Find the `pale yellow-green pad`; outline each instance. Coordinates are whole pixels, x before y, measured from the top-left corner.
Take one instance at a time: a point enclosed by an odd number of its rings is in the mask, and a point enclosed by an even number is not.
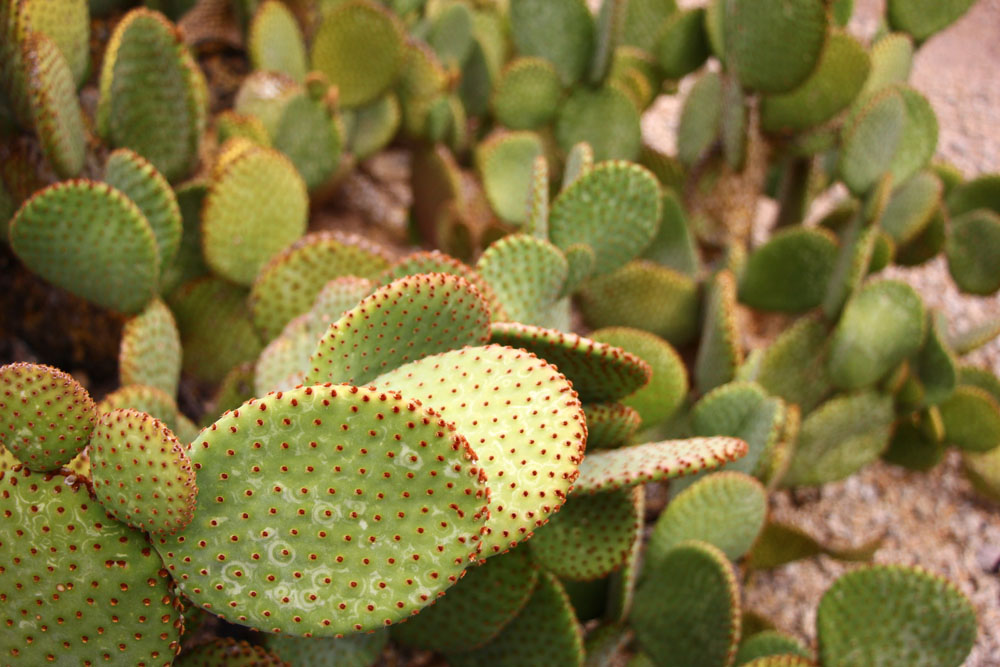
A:
[[[494,115],[500,123],[511,129],[534,129],[547,125],[555,118],[563,91],[556,69],[550,62],[542,58],[532,57],[525,57],[511,61],[503,70],[492,94],[491,103]]]
[[[248,53],[252,66],[256,69],[283,72],[299,83],[304,82],[308,67],[306,50],[301,30],[292,12],[282,3],[275,0],[267,0],[259,5],[250,27],[248,38]]]
[[[506,320],[531,325],[543,325],[562,290],[568,274],[568,264],[564,255],[552,243],[524,234],[516,234],[504,238],[494,243],[484,252],[476,266],[476,270],[489,285],[502,306]]]
[[[305,185],[295,168],[284,156],[272,149],[252,147],[230,161],[215,175],[204,204],[202,215],[202,235],[203,251],[206,262],[219,275],[239,285],[250,285],[270,258],[301,236],[307,230],[308,198]]]
[[[176,396],[181,367],[181,346],[179,332],[171,310],[159,299],[153,299],[140,314],[126,322],[123,328],[118,360],[120,384],[124,386],[136,384],[156,387],[171,396]]]
[[[81,86],[84,82],[90,66],[89,40],[90,36],[90,14],[87,0],[14,0],[17,5],[22,28],[42,34],[54,43],[67,62],[75,87]]]
[[[493,210],[502,220],[517,225],[525,223],[528,212],[528,203],[533,183],[532,177],[534,159],[543,154],[544,148],[540,137],[534,133],[525,131],[506,134],[499,134],[478,145],[476,152],[476,164],[488,200]]]

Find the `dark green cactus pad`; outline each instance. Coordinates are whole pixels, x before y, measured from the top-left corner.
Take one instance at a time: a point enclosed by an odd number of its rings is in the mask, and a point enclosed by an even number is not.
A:
[[[896,244],[905,244],[910,242],[920,234],[930,222],[941,202],[943,187],[941,180],[931,170],[922,170],[894,188],[888,203],[879,221],[879,225],[887,232]]]
[[[634,409],[620,403],[597,403],[584,405],[584,410],[588,431],[587,446],[588,450],[615,448],[630,443],[634,435],[639,429],[641,422],[640,414]]]
[[[248,642],[230,637],[216,639],[197,646],[186,652],[174,663],[179,667],[287,667],[291,664],[263,646],[249,644]]]
[[[715,389],[704,396],[691,410],[690,418],[693,434],[700,436],[732,436],[744,440],[748,446],[748,454],[726,468],[756,475],[760,474],[780,436],[784,417],[784,407],[780,399],[768,396],[757,384],[746,382],[732,382]]]
[[[647,52],[653,52],[663,27],[668,20],[679,10],[676,0],[632,0],[627,4],[622,40],[623,44],[637,47]]]
[[[42,474],[23,469],[0,473],[0,514],[6,518],[0,536],[0,586],[5,604],[0,608],[0,623],[4,628],[0,646],[6,664],[29,665],[66,660],[72,653],[78,662],[85,657],[97,662],[170,666],[179,647],[181,625],[180,603],[173,595],[169,576],[143,534],[108,518],[102,506],[92,498],[85,483],[74,484],[61,474]]]
[[[968,599],[947,579],[918,568],[889,565],[881,565],[859,569],[842,576],[824,593],[818,608],[816,622],[820,661],[832,667],[859,664],[902,664],[920,666],[958,667],[972,649],[977,633],[976,613]],[[871,604],[877,605],[879,610],[877,623],[863,611]]]
[[[33,271],[45,279],[98,305],[125,313],[139,313],[154,295],[159,272],[159,260],[154,234],[138,207],[121,192],[105,184],[84,180],[75,180],[55,184],[38,192],[23,204],[10,224],[10,243],[15,253]]]
[[[437,250],[416,252],[399,259],[378,275],[377,280],[384,285],[400,278],[422,273],[446,273],[462,277],[475,287],[489,307],[493,321],[501,321],[507,318],[496,295],[490,286],[476,270],[457,259]]]
[[[95,493],[107,512],[126,525],[152,533],[173,533],[185,527],[192,520],[198,490],[193,469],[185,447],[161,421],[137,410],[123,409],[103,413],[95,430],[89,448],[91,472]]]
[[[964,364],[958,367],[958,384],[977,387],[987,392],[997,400],[1000,401],[1000,379],[989,369]]]
[[[544,152],[541,138],[533,132],[515,132],[511,133],[499,133],[479,144],[476,150],[476,163],[488,201],[493,210],[503,221],[522,226],[527,220],[529,195],[532,189],[534,160]]]
[[[210,382],[219,382],[234,366],[256,359],[263,346],[250,319],[250,313],[246,304],[248,291],[215,277],[205,277],[186,283],[168,296],[167,301],[173,312],[180,332],[183,352],[183,369],[198,378]]]
[[[421,609],[420,613],[393,627],[392,632],[393,639],[407,646],[447,653],[469,651],[489,642],[523,609],[531,597],[539,577],[539,567],[532,561],[527,548],[522,548],[486,560],[482,565],[468,569],[462,579],[434,603]]]
[[[653,426],[672,416],[680,406],[688,392],[689,385],[686,367],[678,354],[669,343],[655,335],[641,330],[624,327],[610,327],[595,331],[590,335],[593,340],[620,348],[644,360],[652,368],[652,376],[648,384],[620,401],[638,412],[645,427]]]
[[[764,657],[777,658],[792,655],[804,658],[807,665],[812,665],[813,653],[797,638],[772,630],[766,630],[744,639],[740,645],[733,662],[734,666],[738,667]]]
[[[254,281],[249,297],[254,323],[265,340],[273,340],[288,322],[310,309],[323,286],[333,279],[344,276],[374,279],[390,264],[385,253],[377,246],[358,236],[350,236],[322,230],[303,237],[274,256],[261,270]]]
[[[628,263],[618,271],[587,282],[578,293],[578,303],[586,321],[591,327],[623,326],[644,330],[660,336],[675,345],[685,344],[697,336],[699,324],[699,292],[697,283],[689,276],[646,260],[639,260]]]
[[[54,470],[66,464],[86,446],[93,430],[98,416],[96,406],[85,389],[68,374],[49,366],[25,363],[13,363],[0,368],[0,443],[17,459],[24,462],[31,469],[43,471]]]
[[[716,546],[731,560],[737,560],[749,551],[764,525],[767,512],[767,496],[763,485],[754,478],[740,472],[725,471],[706,475],[673,498],[658,519],[649,540],[646,553],[647,564],[651,564],[666,557],[670,550],[686,540],[699,540]]]
[[[736,369],[743,362],[743,353],[736,324],[737,291],[736,280],[732,271],[726,269],[716,274],[708,288],[706,299],[703,329],[694,367],[694,377],[696,386],[703,393],[728,382],[734,378]]]
[[[925,96],[912,87],[898,83],[894,88],[899,92],[905,104],[906,118],[898,149],[891,162],[890,169],[895,183],[902,183],[923,168],[928,165],[936,150],[939,131],[937,117]]]
[[[868,541],[855,545],[847,545],[830,542],[822,542],[794,524],[772,520],[768,520],[749,554],[748,565],[751,569],[770,569],[792,562],[823,554],[838,560],[850,562],[870,562],[884,541],[885,535],[878,535]]]
[[[149,224],[156,239],[161,267],[172,264],[178,251],[182,235],[182,219],[177,199],[167,180],[158,172],[152,164],[130,149],[118,149],[110,154],[105,165],[104,181],[123,193],[137,205]]]
[[[604,617],[608,622],[617,624],[626,622],[633,604],[636,585],[642,564],[643,549],[645,541],[644,530],[640,530],[637,534],[634,542],[621,567],[609,576],[607,585]],[[645,488],[638,486],[634,488],[633,498],[638,516],[645,517],[646,501]]]
[[[346,107],[357,107],[371,102],[393,85],[403,68],[404,48],[404,33],[402,24],[394,14],[377,3],[367,0],[352,0],[339,4],[325,15],[313,41],[311,53],[312,67],[321,72],[338,88],[338,101]]]
[[[25,92],[29,102],[33,126],[38,136],[47,159],[58,174],[64,177],[73,177],[79,174],[84,164],[87,137],[72,72],[57,45],[44,34],[30,33],[21,45],[21,60],[25,69]],[[37,0],[28,6],[41,4]]]
[[[334,174],[339,164],[344,142],[340,119],[333,114],[330,103],[325,99],[315,99],[304,90],[290,97],[285,104],[279,121],[272,135],[272,146],[287,156],[301,176],[309,190],[314,191],[326,184]],[[327,84],[323,81],[315,84],[322,89]]]
[[[555,365],[572,383],[581,400],[586,403],[615,401],[631,394],[648,383],[652,373],[650,365],[639,357],[615,346],[599,342],[576,334],[511,322],[493,324],[491,328],[491,342],[527,350]]]
[[[274,255],[299,238],[307,230],[308,198],[305,184],[293,165],[280,153],[272,149],[248,146],[243,152],[217,167],[202,209],[202,242],[205,261],[217,274],[239,285],[251,285],[258,273]]]
[[[645,168],[638,165],[621,162],[605,162],[598,165],[563,190],[552,202],[549,218],[550,236],[554,244],[564,250],[577,243],[589,244],[596,254],[592,272],[594,276],[604,275],[617,270],[636,257],[649,245],[657,231],[661,212],[660,186],[655,176]]]
[[[490,287],[503,309],[504,319],[532,325],[547,324],[554,303],[561,295],[568,273],[568,263],[566,257],[550,242],[525,234],[514,234],[506,237],[492,244],[481,256],[475,269]]]
[[[743,172],[746,162],[749,139],[750,108],[748,98],[735,77],[729,76],[724,79],[722,102],[721,133],[721,142],[724,156],[727,166],[735,172]]]
[[[123,409],[131,409],[143,412],[161,421],[171,430],[175,428],[180,414],[174,398],[159,388],[141,385],[127,385],[107,394],[97,406],[98,413],[102,414]]]
[[[958,361],[948,342],[946,334],[947,326],[943,314],[932,311],[928,313],[927,334],[922,348],[913,360],[913,369],[924,390],[924,405],[935,405],[948,398],[952,393],[958,381]]]
[[[630,619],[639,643],[647,654],[660,657],[654,660],[656,665],[693,664],[722,667],[731,663],[740,639],[740,597],[738,585],[730,564],[725,555],[715,547],[702,542],[693,541],[680,544],[648,567],[637,590]]]
[[[389,639],[389,633],[384,630],[377,630],[371,633],[358,634],[340,638],[311,638],[288,635],[268,636],[267,646],[274,654],[295,667],[370,667],[375,663]]]
[[[421,401],[424,405],[431,406],[459,429],[474,450],[487,477],[498,481],[490,485],[490,513],[482,552],[487,556],[512,548],[558,511],[575,479],[585,446],[586,426],[582,408],[569,381],[554,366],[528,352],[495,345],[454,350],[411,362],[375,379],[375,384]],[[470,380],[456,386],[455,377]],[[438,391],[445,386],[453,387],[453,391]],[[482,410],[487,408],[490,416],[485,419]]]
[[[827,328],[818,316],[803,318],[784,331],[765,349],[755,376],[754,380],[769,393],[801,407],[804,412],[810,412],[832,389],[826,366],[826,354],[828,335]]]
[[[666,21],[661,28],[652,51],[655,55],[665,77],[678,80],[701,67],[710,54],[710,47],[705,26],[705,8],[699,7],[675,12]]]
[[[563,89],[556,68],[546,59],[534,57],[516,58],[507,64],[501,73],[492,94],[491,103],[493,114],[499,123],[513,130],[527,130],[536,129],[547,125],[555,119],[563,93]]]
[[[953,220],[948,232],[945,246],[950,274],[958,287],[964,292],[977,295],[990,295],[1000,288],[1000,272],[997,267],[1000,256],[1000,215],[989,210],[979,209],[959,216]]]
[[[700,259],[692,231],[689,226],[686,213],[676,193],[665,189],[659,230],[642,256],[645,258],[689,276],[696,277],[700,269]]]
[[[1000,448],[995,448],[989,451],[981,453],[969,452],[962,452],[962,459],[965,473],[973,487],[978,493],[995,502],[1000,502]]]
[[[639,112],[631,98],[617,85],[611,83],[596,89],[579,87],[565,100],[560,108],[555,128],[555,138],[562,150],[568,152],[575,145],[581,142],[591,144],[597,162],[609,160],[634,160],[638,158],[641,145],[641,133]]]
[[[201,210],[208,186],[202,181],[191,181],[175,188],[175,194],[181,215],[183,231],[174,261],[169,264],[161,266],[160,285],[160,293],[166,295],[181,285],[196,278],[206,275],[209,271],[204,262],[201,247]]]
[[[860,210],[847,224],[846,228],[841,234],[841,245],[822,305],[823,313],[831,320],[837,319],[845,303],[859,288],[871,265],[877,240],[882,231],[877,225],[864,226],[864,218]]]
[[[118,360],[120,385],[145,385],[155,387],[172,396],[176,395],[180,375],[182,355],[179,332],[171,310],[160,299],[153,299],[143,312],[127,321],[123,328]]]
[[[749,257],[739,285],[739,298],[742,303],[756,309],[788,312],[802,312],[820,305],[826,293],[836,260],[838,248],[836,238],[831,232],[821,228],[792,227],[777,232],[764,244],[754,250]]]
[[[761,128],[768,132],[798,132],[818,126],[831,119],[853,102],[864,86],[872,68],[871,59],[860,43],[846,32],[832,31],[828,38],[816,67],[804,82],[789,92],[765,97],[761,100]]]
[[[848,302],[830,340],[828,366],[831,382],[843,389],[855,389],[868,386],[876,382],[900,362],[919,350],[924,340],[926,319],[924,305],[919,295],[908,285],[900,281],[884,280],[867,284]]]
[[[561,665],[581,667],[584,656],[582,634],[565,591],[554,575],[543,571],[531,597],[516,618],[506,625],[502,631],[489,643],[473,651],[448,654],[448,663],[454,667],[477,667],[481,665],[489,665],[499,667],[550,667],[554,665]]]
[[[577,580],[593,580],[605,577],[623,565],[642,526],[643,520],[634,498],[642,489],[624,488],[603,493],[571,496],[558,513],[543,527],[537,530],[530,543],[533,558],[547,570],[564,579]]]
[[[329,382],[348,382],[360,385],[373,381],[377,376],[409,362],[464,346],[485,343],[489,336],[489,310],[473,286],[462,278],[447,274],[420,274],[399,279],[379,289],[333,323],[320,340],[310,360],[306,378],[308,385]]]
[[[1000,174],[987,174],[956,186],[947,195],[947,207],[950,214],[955,217],[977,209],[987,209],[1000,214]]]
[[[892,398],[872,391],[864,391],[858,393],[838,396],[828,401],[807,416],[803,422],[794,454],[788,470],[783,480],[785,486],[817,485],[845,478],[876,459],[888,446],[892,422],[894,418]]]
[[[725,60],[744,87],[764,93],[785,93],[804,83],[816,67],[826,42],[828,17],[825,4],[820,0],[768,0],[761,2],[750,0],[726,0],[724,6],[724,23]]]
[[[353,118],[350,131],[346,138],[347,144],[345,148],[359,161],[364,160],[380,151],[391,142],[399,129],[402,118],[402,113],[397,95],[389,93],[367,105],[353,109]]]
[[[596,255],[593,249],[589,244],[581,243],[575,243],[566,248],[564,252],[568,266],[567,276],[560,294],[565,297],[570,296],[581,286],[591,274],[596,260]]]
[[[894,88],[887,88],[872,95],[859,105],[845,122],[841,131],[841,149],[838,166],[840,177],[853,193],[860,195],[868,191],[891,166],[901,144],[907,122],[907,105],[899,91]]]
[[[950,397],[938,406],[944,425],[946,441],[966,451],[975,452],[984,452],[994,449],[1000,442],[1000,404],[994,396],[981,388],[967,385],[958,387]]]
[[[71,73],[74,89],[83,84],[90,68],[89,40],[90,36],[90,14],[87,0],[30,0],[16,3],[21,29],[30,32],[41,33],[53,42],[65,59]]]
[[[485,479],[466,440],[432,412],[392,393],[344,385],[301,388],[252,400],[205,429],[189,449],[199,480],[199,499],[194,521],[176,535],[158,538],[156,545],[174,579],[193,602],[230,620],[274,632],[335,636],[379,628],[404,618],[456,582],[481,545],[479,536],[488,515]],[[289,588],[288,572],[302,583]]]
[[[725,437],[662,441],[592,453],[588,455],[580,466],[580,475],[574,486],[574,492],[585,494],[594,493],[670,479],[714,469],[745,456],[747,452],[747,444],[740,439]]]
[[[886,10],[886,16],[890,26],[894,29],[907,32],[918,41],[925,40],[948,26],[958,19],[974,4],[974,0],[947,0],[941,1],[919,0],[888,0]]]
[[[599,85],[608,80],[615,52],[622,39],[628,0],[610,0],[606,2],[602,2],[597,12],[595,27],[595,43],[591,55],[591,59],[586,78],[591,85]]]
[[[940,253],[944,248],[946,241],[946,223],[944,215],[939,211],[932,217],[930,222],[914,240],[904,246],[898,247],[893,262],[902,266],[916,266],[928,261]]]
[[[912,68],[915,48],[912,39],[904,33],[889,33],[879,38],[872,45],[870,50],[871,70],[862,91],[861,97],[896,83],[904,83],[909,79]]]
[[[929,415],[925,413],[914,413],[897,421],[888,447],[881,457],[884,460],[911,470],[928,471],[934,468],[942,461],[945,451],[944,443],[928,432]]]
[[[307,55],[303,36],[295,17],[283,3],[268,0],[259,4],[247,36],[247,52],[253,69],[276,71],[286,74],[299,83],[304,82],[308,69]]]
[[[200,69],[192,63],[178,30],[159,13],[141,8],[132,11],[118,23],[107,47],[100,79],[100,99],[97,110],[97,129],[113,146],[130,148],[148,160],[171,182],[186,176],[197,162],[199,141],[206,111],[197,88],[205,85]]]
[[[569,86],[579,80],[587,70],[594,47],[595,33],[594,20],[584,0],[512,0],[509,11],[511,33],[517,52],[522,56],[536,56],[549,60],[555,67],[564,86]]]
[[[690,89],[682,107],[677,133],[677,156],[681,163],[690,167],[701,161],[718,139],[721,129],[723,86],[722,78],[718,73],[707,71],[701,75]]]

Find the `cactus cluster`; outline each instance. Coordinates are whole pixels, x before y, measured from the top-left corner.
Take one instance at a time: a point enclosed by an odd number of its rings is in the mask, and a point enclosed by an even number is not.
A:
[[[743,607],[741,587],[752,572],[823,554],[845,561],[871,561],[880,544],[832,545],[768,515],[768,492],[844,479],[876,460],[928,471],[954,446],[981,494],[1000,499],[1000,379],[961,358],[1000,334],[995,320],[956,332],[911,286],[878,273],[942,257],[959,291],[987,296],[1000,290],[1000,176],[972,178],[934,159],[939,127],[931,105],[907,80],[917,48],[968,10],[971,1],[889,0],[878,35],[868,44],[849,34],[850,0],[717,0],[686,10],[667,0],[572,0],[146,0],[0,0],[0,256],[71,307],[99,311],[121,331],[115,370],[91,377],[54,368],[40,340],[37,358],[0,365],[0,663],[30,666],[44,661],[157,665],[373,665],[388,651],[399,661],[432,650],[454,665],[960,665],[977,639],[976,611],[955,585],[921,568],[867,564],[839,577],[819,602],[813,647],[772,627]],[[408,233],[391,235],[383,219],[350,224],[349,186],[376,180],[382,150],[404,156]],[[685,89],[673,155],[645,144],[639,121],[658,96]],[[770,312],[782,326],[768,341],[748,346],[743,325]],[[766,196],[778,203],[773,229],[755,235],[757,203]],[[647,512],[647,489],[666,486],[666,508]]]

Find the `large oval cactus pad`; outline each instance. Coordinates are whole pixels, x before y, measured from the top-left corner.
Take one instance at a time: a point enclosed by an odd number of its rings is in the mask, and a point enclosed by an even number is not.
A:
[[[274,632],[334,636],[374,629],[397,621],[425,605],[455,582],[480,549],[480,532],[488,515],[485,478],[465,440],[433,413],[392,393],[342,385],[305,387],[252,400],[218,420],[191,444],[190,455],[199,477],[199,500],[194,521],[178,534],[158,539],[156,546],[183,592],[195,603],[230,620]]]
[[[585,415],[569,382],[554,366],[530,353],[496,345],[447,352],[413,362],[375,379],[375,384],[419,400],[438,411],[468,439],[490,480],[491,515],[487,525],[491,535],[484,539],[484,554],[499,553],[531,535],[531,531],[542,525],[562,506],[583,454],[586,437]]]

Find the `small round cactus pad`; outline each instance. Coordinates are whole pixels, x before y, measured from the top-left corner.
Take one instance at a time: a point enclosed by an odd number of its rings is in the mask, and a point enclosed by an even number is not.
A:
[[[453,584],[480,549],[480,535],[487,515],[485,478],[464,438],[458,435],[435,414],[392,393],[363,388],[330,385],[300,388],[249,401],[204,430],[189,449],[200,482],[196,518],[182,531],[154,542],[184,594],[197,604],[232,621],[275,632],[320,636],[346,635],[391,624],[416,611]]]
[[[473,286],[464,279],[453,275],[431,273],[401,278],[379,289],[333,323],[318,345],[310,361],[312,368],[306,375],[307,383],[348,382],[359,385],[370,382],[379,375],[405,363],[430,355],[469,345],[482,344],[488,339],[490,316],[488,307]]]
[[[953,667],[961,665],[971,650],[977,634],[976,614],[969,600],[945,579],[920,569],[892,565],[868,567],[853,571],[839,578],[822,597],[817,612],[817,629],[820,657],[823,665],[834,667],[853,665],[899,665]]]
[[[554,367],[529,352],[491,344],[447,352],[407,364],[376,379],[375,384],[418,400],[438,411],[468,439],[490,481],[490,517],[487,523],[489,534],[484,540],[484,554],[492,555],[515,545],[559,509],[575,477],[585,447],[586,429],[583,411],[570,383]]]
[[[702,437],[683,440],[669,440],[597,452],[587,455],[580,467],[580,475],[574,487],[575,492],[592,493],[695,474],[703,471],[712,470],[746,455],[749,447],[743,440],[727,437]]]
[[[393,639],[410,646],[447,653],[471,650],[493,639],[523,608],[533,593],[538,579],[538,567],[532,561],[528,550],[523,547],[486,560],[482,566],[469,569],[461,581],[449,590],[444,597],[405,622],[392,628]]]
[[[90,456],[95,493],[110,514],[124,523],[151,533],[176,531],[189,523],[193,515],[197,493],[195,475],[185,448],[162,422],[138,410],[125,409],[112,411],[102,415],[90,444]]]
[[[181,626],[180,604],[171,594],[170,583],[161,561],[142,534],[108,518],[102,506],[91,497],[85,484],[73,485],[61,474],[33,473],[25,468],[0,474],[0,612],[0,662],[6,665],[38,665],[73,658],[75,664],[126,664],[153,666],[170,665],[177,649]]]
[[[86,390],[69,375],[52,367],[26,363],[14,363],[0,368],[0,445],[4,446],[18,459],[34,470],[54,470],[66,464],[86,446],[97,418],[97,409]]]
[[[644,360],[617,347],[577,335],[556,330],[516,323],[494,323],[491,328],[491,342],[525,349],[545,359],[556,366],[569,379],[583,402],[607,402],[617,400],[634,392],[648,383],[652,373],[650,366]]]

